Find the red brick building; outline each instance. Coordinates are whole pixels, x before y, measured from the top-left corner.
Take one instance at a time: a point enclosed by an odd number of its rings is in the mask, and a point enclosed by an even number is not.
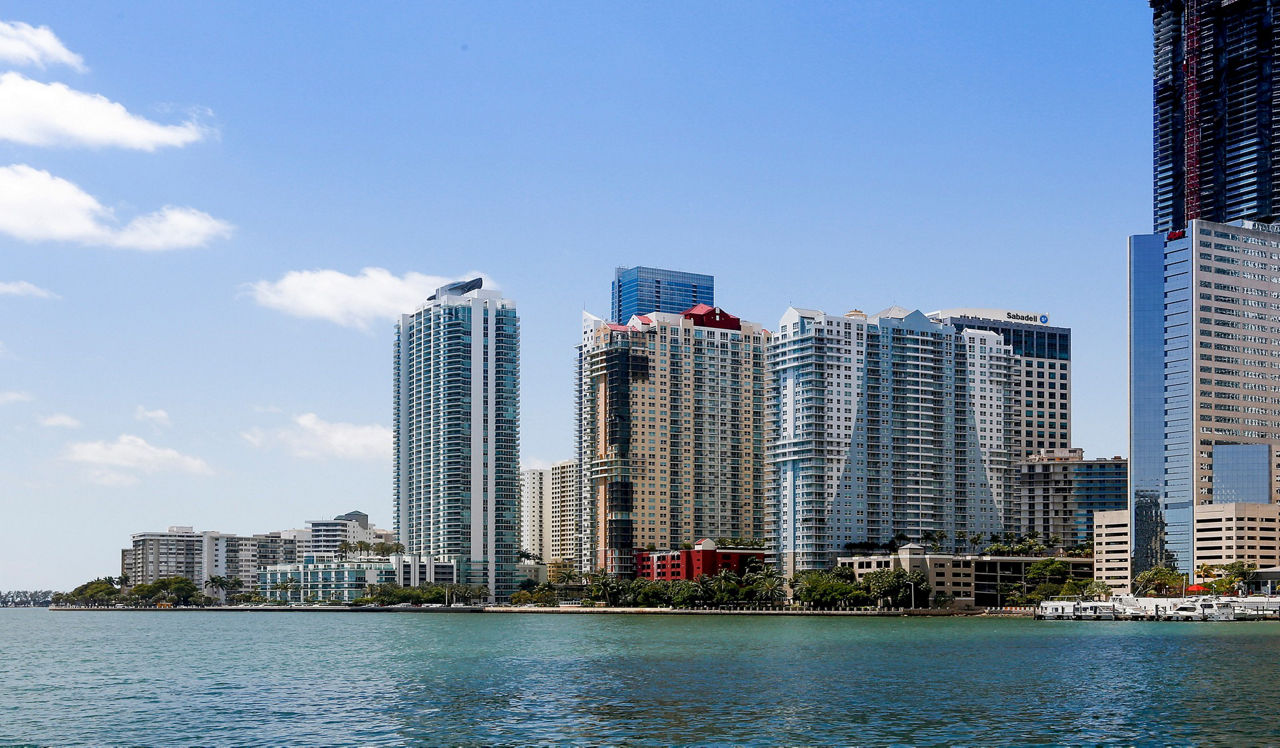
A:
[[[634,549],[635,578],[655,580],[693,580],[703,575],[711,576],[726,568],[739,575],[755,563],[764,565],[765,553],[764,549],[719,549],[711,539],[703,539],[694,544],[694,549],[659,551]]]

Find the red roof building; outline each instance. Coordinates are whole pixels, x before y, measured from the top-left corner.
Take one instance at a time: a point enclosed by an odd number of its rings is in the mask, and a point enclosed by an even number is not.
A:
[[[694,544],[694,549],[655,551],[640,549],[634,550],[635,578],[664,581],[693,580],[703,575],[713,576],[722,569],[728,569],[739,576],[755,564],[764,565],[765,551],[761,549],[742,549],[730,548],[720,549],[711,539],[703,539]]]
[[[712,307],[706,304],[698,304],[681,314],[687,319],[692,320],[697,326],[731,330],[742,330],[741,319],[724,311],[718,307]]]

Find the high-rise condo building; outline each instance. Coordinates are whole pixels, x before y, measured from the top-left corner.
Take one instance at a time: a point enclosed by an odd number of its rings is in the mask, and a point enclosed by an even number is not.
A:
[[[1006,434],[1009,438],[1011,455],[1015,459],[1029,457],[1044,449],[1066,449],[1071,447],[1071,391],[1070,387],[1071,329],[1050,325],[1048,314],[994,309],[963,308],[937,311],[929,314],[930,318],[953,326],[958,330],[972,329],[993,331],[1001,335],[1013,354],[1010,368],[1012,397],[1006,409]]]
[[[1280,498],[1277,446],[1280,442],[1280,225],[1240,221],[1227,224],[1193,219],[1185,230],[1130,238],[1130,498],[1133,575],[1162,564],[1186,573],[1192,570],[1196,541],[1195,506],[1208,503],[1277,502]]]
[[[578,436],[584,489],[584,555],[587,567],[626,577],[634,574],[633,549],[642,548],[670,549],[705,538],[761,538],[764,533],[764,448],[765,348],[770,334],[760,326],[703,303],[679,313],[651,312],[630,317],[626,324],[611,323],[584,314],[584,336],[580,351]]]
[[[519,543],[519,324],[514,301],[483,288],[480,279],[443,286],[416,312],[403,315],[397,327],[394,369],[395,530],[407,553],[456,564],[459,583],[487,586],[497,598],[505,598],[515,591]]]
[[[150,584],[162,578],[175,577],[186,577],[200,586],[207,577],[204,551],[206,533],[196,532],[191,526],[170,526],[166,532],[145,532],[132,535],[130,560],[133,567],[127,572],[131,585]]]
[[[544,562],[550,559],[551,512],[550,469],[533,468],[521,471],[520,510],[520,546],[522,551],[534,555]]]
[[[612,321],[625,324],[635,315],[656,312],[680,313],[699,304],[714,307],[714,277],[709,275],[638,266],[630,268],[617,267],[612,287]]]
[[[1127,461],[1121,457],[1085,460],[1082,449],[1064,449],[1042,450],[1016,464],[1016,489],[1013,502],[1015,522],[1007,529],[1025,535],[1035,532],[1048,543],[1054,537],[1061,546],[1090,546],[1094,541],[1095,516],[1100,512],[1126,509],[1128,505],[1127,476],[1128,468]]]
[[[1280,159],[1275,158],[1278,115],[1275,91],[1280,90],[1280,66],[1275,65],[1280,41],[1276,26],[1280,5],[1276,0],[1149,0],[1153,10],[1154,230],[1160,232],[1183,229],[1189,220],[1200,218],[1221,223],[1237,219],[1274,220],[1280,209]]]
[[[1011,398],[1011,348],[996,331],[962,329],[895,306],[871,317],[856,311],[841,316],[792,307],[784,314],[770,343],[769,437],[771,477],[766,525],[776,544],[777,560],[785,573],[830,567],[838,554],[856,546],[885,545],[901,537],[965,548],[969,537],[1003,531],[1011,480],[1006,408]]]
[[[549,555],[545,557],[549,565],[577,568],[581,550],[582,536],[580,524],[582,514],[581,489],[581,473],[576,458],[554,463],[549,471],[549,540],[550,546]]]

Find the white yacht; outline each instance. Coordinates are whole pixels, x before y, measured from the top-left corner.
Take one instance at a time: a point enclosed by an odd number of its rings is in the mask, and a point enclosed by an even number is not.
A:
[[[1036,611],[1036,617],[1042,620],[1116,620],[1118,611],[1117,607],[1108,602],[1069,600],[1051,600],[1040,603]]]
[[[1176,620],[1215,621],[1230,621],[1237,620],[1235,608],[1232,602],[1216,598],[1201,597],[1187,599],[1168,610],[1167,617]]]

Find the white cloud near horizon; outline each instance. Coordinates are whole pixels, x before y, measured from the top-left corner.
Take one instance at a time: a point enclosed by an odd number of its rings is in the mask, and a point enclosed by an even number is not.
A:
[[[0,405],[5,405],[20,402],[28,402],[34,399],[29,393],[20,391],[0,391]]]
[[[80,428],[82,424],[79,420],[65,413],[57,413],[38,419],[41,426],[55,428]]]
[[[41,288],[27,281],[14,281],[12,282],[0,282],[0,296],[10,295],[49,299],[57,299],[61,297],[46,289]]]
[[[33,146],[117,147],[151,152],[164,147],[180,147],[203,139],[212,131],[193,120],[177,125],[160,124],[131,113],[122,105],[100,95],[77,91],[62,83],[45,83],[27,78],[16,71],[0,74],[0,139]]]
[[[439,287],[461,280],[478,277],[484,278],[486,287],[491,287],[491,280],[484,273],[470,273],[457,279],[411,272],[398,277],[385,268],[365,267],[357,276],[327,269],[289,271],[277,281],[259,281],[247,285],[257,304],[298,317],[325,320],[344,326],[366,331],[372,322],[396,320],[400,314],[410,313],[422,305]]]
[[[47,26],[35,27],[27,23],[15,21],[11,22],[0,21],[0,61],[20,65],[31,65],[42,68],[52,64],[66,65],[79,72],[85,72],[87,69],[81,56],[70,51]]]
[[[112,226],[113,214],[93,197],[71,182],[27,165],[16,164],[0,168],[0,232],[27,242],[58,241],[145,251],[160,251],[204,246],[212,240],[229,236],[234,228],[229,224],[192,208],[166,206],[159,211],[139,216],[120,228]]]
[[[294,456],[310,459],[328,457],[365,460],[378,459],[390,459],[392,450],[392,433],[390,428],[376,424],[366,425],[324,421],[312,412],[293,417],[293,426],[267,430],[256,428],[242,433],[242,437],[255,447],[263,448],[276,445],[283,446]]]
[[[209,475],[213,472],[209,465],[201,458],[185,455],[171,448],[153,446],[138,436],[122,434],[113,442],[102,441],[73,443],[67,449],[66,460],[87,465],[95,469],[91,474],[93,481],[107,485],[127,485],[137,482],[137,473],[178,472],[196,475]]]
[[[142,405],[138,405],[135,410],[135,419],[140,421],[149,422],[159,426],[170,426],[170,418],[166,411],[162,409],[148,410]]]

